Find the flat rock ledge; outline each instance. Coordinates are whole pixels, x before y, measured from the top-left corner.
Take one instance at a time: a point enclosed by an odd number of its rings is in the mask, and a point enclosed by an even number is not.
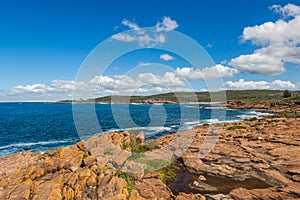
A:
[[[69,148],[61,148],[48,151],[43,154],[29,151],[18,153],[0,158],[0,199],[18,200],[22,199],[43,200],[70,200],[74,199],[83,200],[93,200],[98,199],[113,200],[174,199],[178,200],[233,199],[300,199],[300,118],[283,118],[269,117],[225,124],[213,149],[205,157],[201,157],[200,153],[203,149],[203,140],[214,135],[209,130],[208,125],[201,126],[185,132],[180,132],[151,141],[160,147],[160,149],[154,149],[145,153],[146,158],[151,159],[159,154],[164,158],[176,160],[181,163],[186,172],[197,176],[197,179],[189,179],[182,177],[188,181],[186,186],[190,191],[181,191],[182,188],[176,188],[171,185],[180,174],[166,181],[160,171],[146,172],[147,164],[128,159],[132,156],[130,145],[130,134],[126,132],[120,133],[112,133],[93,137],[86,141],[82,141]],[[182,142],[191,131],[194,135],[188,147]],[[142,144],[145,142],[143,136],[139,133],[137,141]],[[226,180],[223,185],[218,180]]]

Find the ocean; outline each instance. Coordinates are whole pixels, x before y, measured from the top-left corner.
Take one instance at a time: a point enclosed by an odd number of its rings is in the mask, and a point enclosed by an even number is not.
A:
[[[72,108],[72,104],[42,103],[29,103],[0,103],[0,156],[7,155],[27,150],[43,152],[51,149],[73,145],[82,139],[105,132],[131,130],[143,130],[147,139],[156,138],[163,135],[173,133],[179,130],[183,130],[190,129],[197,125],[208,123],[232,122],[262,116],[268,114],[250,110],[234,110],[217,107],[210,108],[209,105],[200,106],[196,104],[168,104],[160,105],[138,104],[97,104],[93,105],[95,109],[97,119],[100,126],[96,127],[91,126],[85,115],[79,117],[76,123],[80,123],[80,129],[82,129],[88,134],[82,133],[82,130],[78,132],[73,117]],[[126,109],[130,115],[130,121],[127,115],[122,115]],[[79,105],[84,109],[85,106],[92,106],[91,105]]]

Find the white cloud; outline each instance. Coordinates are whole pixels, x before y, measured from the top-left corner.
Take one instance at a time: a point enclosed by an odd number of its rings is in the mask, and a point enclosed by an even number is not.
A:
[[[125,18],[122,22],[123,25],[126,26],[127,26],[135,31],[139,34],[143,34],[144,32],[137,24],[126,19]]]
[[[159,87],[163,91],[177,90],[179,87],[182,92],[186,87],[186,82],[181,78],[177,76],[171,72],[167,72],[161,76],[150,73],[144,73],[140,74],[136,77],[132,77],[127,75],[101,76],[94,76],[91,80],[84,82],[77,82],[65,80],[55,80],[47,84],[41,84],[41,83],[29,85],[19,85],[11,89],[4,91],[0,91],[1,100],[6,99],[10,99],[14,98],[18,99],[22,98],[31,99],[49,99],[50,97],[57,98],[66,98],[72,96],[74,90],[75,88],[80,97],[87,98],[93,98],[95,93],[101,96],[115,94],[123,95],[135,93],[144,94],[151,94],[156,91],[160,91]]]
[[[124,19],[122,22],[123,25],[129,27],[129,28],[134,31],[130,33],[118,33],[111,36],[112,39],[124,42],[138,42],[139,46],[153,47],[157,45],[164,44],[166,41],[166,35],[162,32],[165,32],[170,31],[175,29],[179,26],[175,20],[173,20],[169,17],[164,17],[162,22],[158,22],[153,28],[155,28],[155,31],[146,33],[146,31],[142,28],[140,28],[138,24],[134,22]]]
[[[288,4],[283,7],[280,5],[274,5],[269,8],[272,9],[277,13],[281,14],[283,17],[294,16],[300,15],[300,7],[293,4]]]
[[[255,51],[253,54],[241,55],[239,57],[232,59],[229,63],[229,65],[234,66],[237,70],[241,71],[245,71],[256,74],[272,75],[276,75],[281,73],[285,71],[284,64],[281,59],[278,59],[271,54],[272,55],[266,54],[264,54],[259,51]]]
[[[250,41],[255,45],[261,46],[261,48],[257,49],[251,54],[241,55],[238,57],[231,60],[228,64],[243,72],[243,71],[255,74],[272,75],[279,75],[285,71],[285,63],[288,62],[294,63],[300,65],[300,50],[299,46],[300,42],[300,7],[292,4],[288,4],[284,7],[276,5],[270,7],[271,9],[285,17],[292,16],[292,18],[280,19],[275,22],[267,22],[260,25],[245,28],[241,37],[243,42]]]
[[[148,62],[139,61],[138,64],[138,66],[150,66],[152,64]]]
[[[253,44],[261,46],[265,46],[277,44],[288,45],[294,45],[300,42],[300,16],[296,16],[296,17],[287,21],[281,20],[281,19],[275,22],[267,22],[261,25],[257,25],[252,27],[246,27],[243,32],[242,39],[244,41],[250,40]]]
[[[117,33],[119,34],[115,34],[111,36],[111,38],[117,40],[125,42],[131,42],[136,41],[136,38],[135,37],[130,35],[126,33]]]
[[[213,46],[213,45],[209,43],[205,46],[208,48],[212,48]]]
[[[161,22],[159,22],[155,25],[156,29],[157,32],[166,31],[170,31],[175,29],[179,27],[178,23],[174,20],[173,20],[169,17],[165,17],[167,16],[163,17],[163,21]]]
[[[243,79],[238,80],[240,81],[235,82],[231,81],[227,81],[225,84],[226,87],[232,89],[237,89],[241,90],[248,89],[295,89],[296,87],[297,86],[289,81],[276,80],[271,82],[263,81],[246,81]]]
[[[232,77],[236,74],[240,72],[236,69],[224,66],[220,64],[217,64],[217,65],[210,67],[206,67],[202,69],[191,68],[187,67],[181,68],[177,68],[175,71],[176,74],[183,77],[188,80],[194,80],[205,79],[209,80],[210,79],[223,78],[227,78]]]
[[[160,57],[161,60],[166,61],[174,60],[175,58],[168,54],[161,54]]]

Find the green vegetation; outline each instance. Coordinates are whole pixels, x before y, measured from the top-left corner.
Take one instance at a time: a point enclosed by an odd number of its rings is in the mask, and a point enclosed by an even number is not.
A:
[[[145,101],[171,102],[175,103],[202,102],[211,102],[211,94],[215,96],[219,93],[223,96],[223,94],[219,92],[211,92],[213,93],[205,92],[177,92],[175,93],[171,93],[159,94],[147,96],[109,96],[101,97],[94,99],[83,100],[73,101],[79,103],[83,102],[84,103],[96,103],[94,102],[109,103],[113,102],[116,103],[142,103]],[[275,101],[286,100],[300,100],[300,91],[293,91],[271,90],[226,90],[226,99],[228,100],[241,101],[245,101],[255,103],[260,101],[269,100]],[[73,100],[64,100],[57,103],[71,103]]]
[[[300,114],[298,113],[283,113],[281,114],[275,114],[270,117],[272,118],[300,118]]]
[[[253,125],[252,126],[254,127],[259,126],[265,124],[262,122],[258,122]]]
[[[88,153],[84,153],[86,154],[83,154],[83,159],[85,159],[90,156]]]
[[[130,198],[131,194],[134,184],[133,178],[129,176],[126,172],[123,172],[119,170],[117,170],[116,175],[118,177],[124,179],[127,183],[128,184],[124,187],[127,189],[129,195],[128,195]]]
[[[242,129],[246,129],[246,127],[244,126],[234,125],[236,126],[232,126],[227,129],[229,130],[233,130]]]
[[[287,90],[286,89],[283,93],[283,98],[287,98],[291,97],[291,92]]]
[[[257,118],[255,117],[252,118],[244,120],[247,121],[248,121],[252,122],[257,120]]]
[[[162,178],[162,182],[166,185],[167,185],[167,178],[171,179],[175,178],[176,174],[176,173],[173,167],[170,164],[166,166],[165,167],[158,170],[156,171],[159,172]]]
[[[154,149],[159,149],[159,148],[158,146],[144,145],[136,145],[132,147],[131,148],[131,152],[134,153],[145,153],[146,151],[150,151]]]
[[[145,155],[144,153],[132,153],[132,154],[128,159],[128,160],[133,161],[135,161],[142,164],[146,165],[148,167],[145,169],[145,173],[156,171],[158,169],[164,168],[164,167],[169,165],[170,163],[170,161],[168,160],[158,159],[154,159],[148,160]]]
[[[136,138],[137,134],[141,131],[134,130],[130,130],[132,131],[129,131],[130,137],[130,142],[129,146],[131,147],[131,152],[136,154],[141,153],[145,153],[146,151],[150,151],[154,149],[159,149],[159,147],[154,144],[148,144],[142,145],[138,143]],[[128,145],[125,145],[124,144],[123,149],[127,149],[128,147]]]
[[[104,153],[104,155],[113,155],[113,152],[110,150],[105,150]]]

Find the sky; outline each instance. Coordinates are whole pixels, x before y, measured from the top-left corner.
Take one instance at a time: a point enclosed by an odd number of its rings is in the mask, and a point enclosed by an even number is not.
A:
[[[205,1],[183,0],[167,0],[129,1],[121,0],[99,1],[95,0],[81,1],[56,0],[48,1],[30,0],[26,1],[13,0],[9,1],[0,1],[0,101],[43,101],[65,99],[72,99],[74,92],[79,91],[83,98],[111,95],[142,95],[178,91],[204,91],[228,89],[277,89],[300,90],[300,0],[281,1],[275,0],[229,1],[219,0]],[[122,54],[125,48],[135,48],[135,50]],[[109,60],[111,54],[117,54],[117,58]],[[106,61],[110,65],[103,65]]]

